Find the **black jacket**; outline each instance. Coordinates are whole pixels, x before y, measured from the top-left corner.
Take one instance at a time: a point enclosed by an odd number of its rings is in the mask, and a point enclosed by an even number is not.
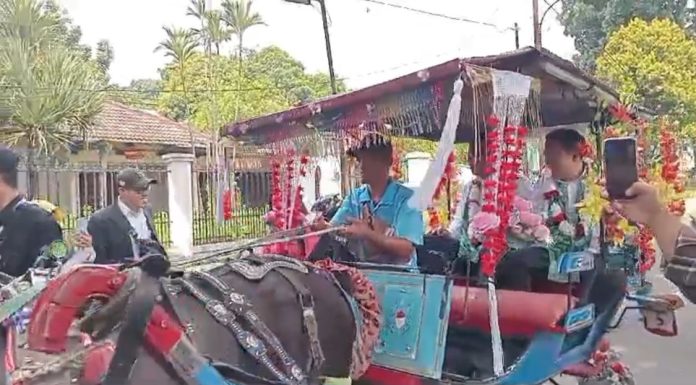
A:
[[[118,203],[113,204],[98,211],[92,215],[88,223],[88,231],[92,238],[92,243],[96,254],[95,263],[102,264],[122,263],[133,258],[133,248],[131,239],[131,235],[134,231],[128,220],[119,207]],[[145,214],[147,220],[147,224],[152,234],[152,240],[160,244],[153,224],[151,211],[146,209]]]
[[[55,241],[62,241],[63,238],[61,228],[51,213],[36,205],[26,201],[20,196],[8,204],[4,209],[0,210],[0,224],[1,228],[0,235],[0,271],[13,276],[18,276],[27,272],[34,264],[38,256],[42,253],[42,249]]]

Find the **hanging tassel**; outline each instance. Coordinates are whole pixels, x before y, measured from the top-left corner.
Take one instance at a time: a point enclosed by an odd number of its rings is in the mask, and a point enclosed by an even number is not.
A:
[[[460,77],[454,84],[454,91],[449,106],[446,120],[434,159],[429,166],[422,181],[420,186],[408,201],[410,207],[423,211],[427,209],[431,202],[440,179],[446,167],[448,158],[454,149],[457,128],[459,125],[462,101],[461,96],[464,85],[463,81]]]
[[[504,358],[502,346],[502,340],[499,322],[497,297],[495,284],[492,277],[488,277],[488,286],[489,314],[492,343],[493,361],[493,368],[495,376],[501,376],[504,372]]]

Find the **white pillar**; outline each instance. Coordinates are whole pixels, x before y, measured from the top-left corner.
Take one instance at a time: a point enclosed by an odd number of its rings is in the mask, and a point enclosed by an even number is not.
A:
[[[164,155],[161,158],[167,163],[168,177],[167,175],[168,202],[170,226],[170,231],[172,246],[175,251],[186,257],[192,256],[193,252],[193,207],[192,192],[191,188],[192,184],[192,164],[194,159],[192,154],[173,153]]]

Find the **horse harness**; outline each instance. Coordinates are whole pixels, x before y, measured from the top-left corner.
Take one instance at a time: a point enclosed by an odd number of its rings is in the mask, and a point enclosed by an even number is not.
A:
[[[185,329],[186,335],[190,338],[194,331],[190,323],[185,323],[188,318],[184,309],[174,306],[174,297],[183,291],[189,294],[202,303],[207,311],[216,321],[230,331],[243,349],[275,377],[275,381],[262,378],[225,364],[212,364],[229,372],[253,379],[258,383],[293,385],[307,385],[309,377],[318,373],[325,359],[320,343],[312,293],[297,277],[296,273],[307,274],[311,271],[306,265],[299,261],[279,255],[263,256],[251,255],[225,264],[220,271],[221,275],[232,271],[250,281],[262,280],[268,273],[275,271],[285,279],[296,291],[301,308],[304,330],[307,335],[309,344],[309,358],[306,369],[302,369],[287,352],[275,335],[255,312],[252,305],[245,295],[239,293],[217,277],[207,272],[186,272],[183,277],[163,281],[164,292],[176,317]],[[209,295],[202,288],[201,282],[215,291],[217,295]]]

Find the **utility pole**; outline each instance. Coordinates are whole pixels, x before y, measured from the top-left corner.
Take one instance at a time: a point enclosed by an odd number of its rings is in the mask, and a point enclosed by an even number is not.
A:
[[[314,0],[319,3],[321,12],[324,36],[325,40],[326,52],[329,70],[330,82],[331,86],[332,94],[338,94],[336,83],[335,73],[333,64],[333,60],[328,23],[328,18],[325,0]],[[311,5],[312,0],[284,0],[287,2],[306,5]]]
[[[329,69],[330,82],[332,91],[334,95],[338,93],[336,83],[336,81],[333,63],[332,51],[329,32],[327,11],[326,7],[325,0],[316,0],[319,1],[322,18],[323,28],[325,40],[326,51]]]
[[[519,24],[516,22],[515,22],[513,27],[515,38],[515,48],[518,49],[520,48],[519,32],[520,32]]]
[[[536,49],[542,49],[541,34],[541,27],[539,17],[539,5],[538,0],[532,0],[533,14],[533,21],[534,41],[534,45]]]

